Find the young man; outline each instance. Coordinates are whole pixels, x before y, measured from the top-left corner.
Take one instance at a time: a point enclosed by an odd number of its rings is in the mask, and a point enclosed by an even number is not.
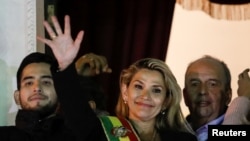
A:
[[[53,52],[57,60],[54,60],[51,56],[41,53],[36,52],[28,55],[22,60],[17,72],[17,89],[14,94],[14,96],[16,103],[20,108],[17,114],[15,126],[8,126],[0,127],[0,133],[1,141],[18,141],[16,140],[28,141],[82,141],[86,140],[89,135],[88,129],[96,127],[90,120],[86,121],[84,119],[79,123],[74,120],[78,113],[77,109],[88,111],[88,113],[95,115],[95,114],[88,104],[84,102],[80,103],[76,107],[72,106],[74,102],[69,99],[63,99],[59,97],[54,85],[54,81],[53,74],[56,73],[71,64],[77,53],[83,36],[83,32],[80,32],[75,42],[71,39],[75,43],[72,50],[67,50],[53,49]],[[100,73],[110,72],[110,70],[105,62],[101,64],[95,64],[94,70]],[[89,95],[89,90],[83,89],[83,94]],[[79,126],[86,128],[86,132],[79,130]],[[70,23],[66,20],[66,25]],[[63,52],[63,55],[57,55]],[[92,120],[98,120],[97,118]]]
[[[17,113],[15,126],[0,127],[1,140],[6,141],[11,141],[22,140],[26,141],[33,140],[31,141],[40,140],[64,140],[62,141],[71,140],[76,140],[72,132],[69,127],[65,124],[63,115],[60,112],[60,108],[56,92],[54,86],[51,70],[52,65],[56,62],[51,57],[45,54],[36,52],[28,55],[23,59],[18,69],[17,74],[17,89],[14,94],[14,98],[16,103],[20,108]]]

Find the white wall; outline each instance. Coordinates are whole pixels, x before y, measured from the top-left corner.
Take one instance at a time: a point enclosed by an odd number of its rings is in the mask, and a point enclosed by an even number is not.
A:
[[[230,21],[213,19],[208,15],[201,11],[190,11],[182,9],[180,5],[176,4],[173,21],[172,28],[166,62],[170,67],[176,76],[179,83],[182,89],[184,85],[184,74],[188,63],[206,54],[214,56],[226,62],[228,66],[231,71],[232,78],[232,82],[233,96],[237,96],[237,84],[238,74],[246,68],[250,66],[250,21]],[[182,108],[185,115],[189,113],[183,101],[182,102]]]
[[[0,27],[0,126],[5,125],[13,125],[17,109],[16,105],[13,98],[13,94],[16,89],[16,72],[19,65],[22,59],[28,54],[32,52],[38,51],[44,51],[37,48],[36,38],[37,32],[36,23],[37,19],[36,10],[36,0],[0,0],[0,20],[1,18]],[[38,3],[43,7],[41,2]]]

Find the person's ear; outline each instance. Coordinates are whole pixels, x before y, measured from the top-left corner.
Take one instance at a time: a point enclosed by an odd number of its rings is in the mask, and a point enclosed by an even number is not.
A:
[[[169,106],[172,101],[172,96],[168,96],[170,97],[166,97],[163,104],[162,109],[163,112],[165,110],[168,109]]]
[[[96,110],[96,105],[95,101],[91,100],[88,101],[88,102],[92,110]]]
[[[20,105],[20,98],[19,94],[20,96],[20,91],[19,90],[15,90],[14,95],[14,99],[16,104],[19,105]]]
[[[123,83],[121,85],[121,89],[122,97],[125,103],[126,102],[127,102],[128,97],[127,92],[127,85]]]
[[[232,90],[230,89],[226,91],[226,95],[225,98],[226,96],[225,100],[226,98],[225,104],[227,105],[231,102],[232,96]]]
[[[183,90],[183,95],[184,101],[186,106],[189,107],[190,103],[189,97],[187,91],[185,87]]]

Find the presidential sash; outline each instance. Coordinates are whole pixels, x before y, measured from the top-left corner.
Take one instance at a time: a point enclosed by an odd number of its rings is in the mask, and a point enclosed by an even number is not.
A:
[[[108,140],[109,141],[140,141],[140,140],[133,127],[130,122],[126,119],[121,117],[111,116],[100,116],[99,118],[100,120],[105,133]]]

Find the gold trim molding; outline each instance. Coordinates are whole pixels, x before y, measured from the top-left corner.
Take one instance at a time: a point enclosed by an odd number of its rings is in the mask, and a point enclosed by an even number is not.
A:
[[[176,4],[177,3],[182,6],[182,8],[186,9],[187,10],[200,10],[211,16],[213,18],[221,20],[230,20],[234,21],[245,20],[249,20],[250,18],[250,3],[242,4],[221,4],[213,3],[208,0],[176,0]]]
[[[36,52],[37,51],[36,48],[36,0],[25,0],[25,10],[26,8],[25,17],[25,31],[26,37],[25,35],[26,40],[25,45],[25,53],[28,54],[32,52]]]

